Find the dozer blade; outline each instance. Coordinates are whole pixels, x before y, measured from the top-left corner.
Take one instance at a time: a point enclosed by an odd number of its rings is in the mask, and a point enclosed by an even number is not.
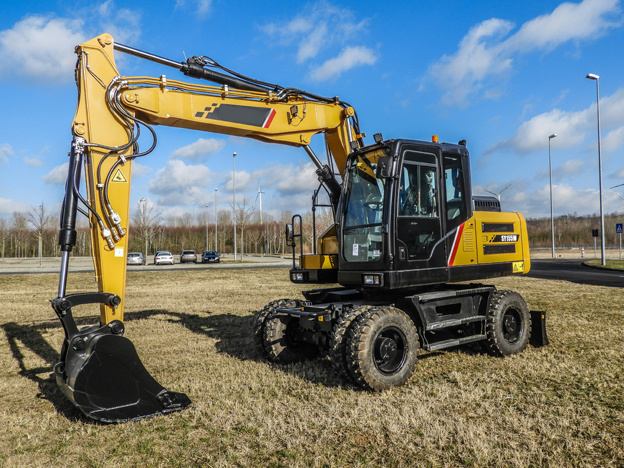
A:
[[[186,394],[168,391],[157,382],[143,366],[132,342],[123,336],[98,333],[101,329],[72,340],[68,347],[64,362],[58,363],[54,368],[57,383],[68,398],[89,418],[106,423],[116,423],[145,418],[180,410],[190,405],[191,401]]]

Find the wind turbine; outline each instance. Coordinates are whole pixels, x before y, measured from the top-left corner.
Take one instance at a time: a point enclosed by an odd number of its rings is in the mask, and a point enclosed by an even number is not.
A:
[[[509,184],[499,192],[497,193],[484,189],[487,192],[496,196],[500,204],[500,196],[506,189],[510,187],[511,183]]]
[[[261,226],[263,224],[262,217],[262,194],[264,193],[260,188],[260,184],[258,184],[258,191],[256,199],[257,202],[259,198],[259,204],[260,218],[260,222]]]

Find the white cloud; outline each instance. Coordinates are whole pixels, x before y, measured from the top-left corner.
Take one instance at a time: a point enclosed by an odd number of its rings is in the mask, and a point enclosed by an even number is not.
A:
[[[211,10],[212,4],[212,0],[176,0],[175,5],[176,8],[192,8],[200,15],[207,15]]]
[[[35,82],[56,83],[63,83],[72,81],[74,77],[73,71],[76,63],[75,46],[104,31],[112,34],[117,42],[136,41],[140,35],[141,13],[137,10],[117,7],[112,0],[108,0],[95,9],[84,8],[75,15],[81,19],[54,17],[50,15],[30,15],[14,24],[11,28],[0,31],[0,78],[12,77],[26,78]]]
[[[158,170],[153,178],[148,185],[148,190],[153,193],[159,195],[158,200],[159,205],[171,206],[177,204],[185,204],[192,203],[193,199],[199,200],[204,197],[201,192],[201,188],[210,185],[213,181],[214,175],[205,165],[186,165],[182,160],[170,160],[165,167]]]
[[[356,67],[363,65],[373,65],[377,59],[373,51],[365,47],[354,47],[348,46],[338,56],[327,61],[322,65],[311,73],[310,78],[315,81],[321,81],[338,77],[344,72]]]
[[[100,5],[97,10],[98,14],[97,17],[99,21],[99,31],[106,32],[112,35],[116,42],[127,43],[135,42],[140,36],[140,29],[141,15],[140,11],[117,7],[113,0],[108,0]]]
[[[132,165],[132,176],[133,178],[145,176],[151,174],[152,170],[152,168],[148,166],[139,163],[133,160]]]
[[[69,167],[69,163],[67,162],[53,168],[47,175],[42,176],[42,180],[46,183],[51,184],[65,184],[67,178]]]
[[[592,215],[599,212],[599,193],[597,189],[577,189],[565,183],[553,184],[553,206],[555,215],[564,214]],[[516,187],[504,195],[502,201],[504,211],[515,211],[523,213],[526,218],[550,217],[550,187],[547,183],[537,190],[527,191],[526,187],[522,188]],[[621,210],[621,203],[616,192],[612,191],[603,191],[603,204],[606,213],[615,212]]]
[[[24,157],[23,160],[26,165],[30,167],[41,167],[43,164],[44,163],[40,160],[35,158]]]
[[[295,57],[298,64],[310,63],[313,70],[310,76],[314,79],[319,80],[337,76],[343,71],[356,66],[374,63],[372,51],[367,47],[352,45],[356,41],[361,42],[369,23],[369,19],[357,20],[351,10],[333,5],[326,1],[322,0],[313,4],[304,6],[306,11],[285,22],[274,22],[264,26],[263,30],[271,39],[273,43],[288,46],[296,45]],[[321,65],[322,70],[315,70],[319,65],[313,61],[321,61],[325,62]],[[336,55],[342,48],[342,57]],[[322,58],[328,56],[335,55],[333,59]]]
[[[470,96],[480,90],[487,94],[505,72],[511,71],[514,58],[533,51],[549,51],[569,41],[590,40],[605,34],[610,29],[621,26],[619,0],[585,0],[580,3],[563,3],[549,14],[540,16],[524,23],[516,33],[509,36],[515,24],[505,20],[492,18],[472,27],[460,43],[457,52],[449,56],[445,55],[430,67],[428,74],[437,86],[446,90],[443,101],[449,104],[454,103],[465,104]]]
[[[0,145],[0,164],[8,164],[9,160],[9,156],[13,156],[13,150],[11,145],[9,144],[4,144]]]
[[[310,197],[319,184],[314,165],[311,161],[295,165],[291,164],[274,166],[267,171],[267,175],[265,179],[267,185],[285,197],[300,193],[305,193]]]
[[[602,139],[601,143],[602,149],[607,153],[611,153],[615,151],[624,145],[624,126],[618,128],[607,133]]]
[[[553,178],[558,181],[564,178],[583,173],[587,168],[588,162],[582,159],[571,159],[573,160],[568,160],[563,163],[553,171]]]
[[[37,81],[55,82],[68,81],[73,78],[73,70],[75,66],[76,58],[74,51],[74,47],[85,40],[83,21],[60,18],[50,18],[42,16],[30,16],[18,22],[11,29],[0,31],[0,76],[6,76],[12,74],[29,77]]]
[[[586,109],[579,111],[565,111],[557,109],[538,115],[521,124],[511,139],[500,142],[486,150],[486,155],[501,149],[510,149],[522,153],[527,153],[547,148],[549,135],[556,132],[557,136],[551,143],[552,148],[571,148],[584,142],[587,137],[596,135],[596,105],[592,104]],[[612,95],[601,98],[601,130],[604,135],[602,148],[606,154],[613,152],[624,145],[624,101],[624,88],[621,88]]]
[[[209,156],[222,150],[225,145],[225,141],[211,138],[207,139],[199,138],[196,142],[177,149],[171,154],[170,159],[182,159],[190,161],[199,161],[207,159]]]
[[[539,49],[551,50],[564,43],[573,40],[593,38],[605,34],[608,29],[619,26],[619,22],[610,19],[611,15],[619,13],[619,0],[586,0],[578,4],[566,2],[560,5],[550,14],[540,16],[523,24],[519,31],[511,37],[504,43],[504,47],[510,51],[524,52]]]
[[[18,202],[13,200],[0,197],[0,215],[9,215],[15,212],[25,212],[29,210],[31,206],[27,204],[22,202]]]

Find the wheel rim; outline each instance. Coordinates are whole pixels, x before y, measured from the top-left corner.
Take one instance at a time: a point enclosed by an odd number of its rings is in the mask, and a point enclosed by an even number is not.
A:
[[[506,341],[510,343],[514,343],[520,338],[522,334],[523,328],[522,318],[519,311],[515,309],[511,308],[507,309],[503,317],[502,324],[503,330],[503,336]]]
[[[380,331],[375,338],[374,345],[374,357],[375,365],[380,372],[387,375],[396,373],[404,365],[408,351],[407,340],[403,332],[399,329],[395,327],[389,327]]]

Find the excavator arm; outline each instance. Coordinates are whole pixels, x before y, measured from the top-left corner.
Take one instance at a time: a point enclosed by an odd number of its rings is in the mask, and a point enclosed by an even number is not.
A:
[[[131,342],[123,336],[129,206],[133,161],[150,153],[156,146],[155,124],[251,138],[261,141],[304,148],[316,166],[318,176],[336,207],[340,186],[334,171],[343,175],[348,154],[352,148],[364,146],[354,109],[336,98],[325,98],[298,90],[253,80],[221,67],[228,73],[212,70],[221,66],[206,57],[195,57],[180,63],[115,43],[110,35],[104,34],[77,47],[76,81],[78,89],[78,103],[72,126],[73,139],[59,238],[62,254],[58,295],[51,303],[62,323],[66,334],[60,363],[55,366],[56,381],[73,403],[89,417],[108,422],[124,421],[178,410],[191,403],[186,395],[167,391],[156,382],[143,367]],[[90,219],[92,248],[98,289],[96,293],[66,294],[69,255],[76,241],[76,218],[79,211]],[[164,74],[160,77],[122,77],[113,59],[116,50],[178,69],[188,76],[212,81],[220,86],[211,86],[168,79]],[[72,315],[72,307],[91,303],[100,304],[100,325],[78,329]],[[324,134],[327,151],[327,163],[322,163],[309,146],[313,135]],[[139,149],[139,137],[148,131],[148,149]],[[86,189],[86,197],[80,191],[82,175]]]

